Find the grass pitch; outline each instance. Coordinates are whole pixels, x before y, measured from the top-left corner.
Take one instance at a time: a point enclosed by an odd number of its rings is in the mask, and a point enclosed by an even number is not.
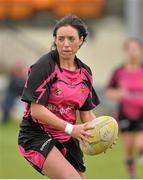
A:
[[[38,173],[37,171],[33,169],[25,159],[19,154],[17,144],[17,139],[19,127],[19,123],[15,121],[11,121],[11,122],[5,125],[0,124],[0,179],[5,178],[22,179],[26,178],[31,179],[46,178]],[[112,178],[117,179],[128,178],[124,164],[124,161],[122,147],[120,137],[117,143],[117,144],[112,150],[108,150],[106,154],[102,154],[95,156],[85,156],[86,163],[87,167],[87,173],[86,177],[89,178],[97,179],[102,178],[102,179],[106,178],[110,179]],[[138,178],[143,178],[143,170],[142,172],[143,165],[137,165]]]

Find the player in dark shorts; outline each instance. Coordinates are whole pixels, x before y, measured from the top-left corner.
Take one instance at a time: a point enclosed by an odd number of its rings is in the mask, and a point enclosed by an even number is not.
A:
[[[119,103],[118,115],[119,125],[121,131],[123,142],[125,154],[126,162],[126,164],[128,168],[129,177],[131,178],[135,178],[136,176],[134,156],[133,157],[135,147],[136,148],[140,151],[141,154],[143,151],[143,65],[141,64],[142,50],[142,43],[138,40],[134,38],[129,38],[124,44],[124,50],[126,57],[126,59],[123,65],[115,70],[108,85],[108,87],[106,93],[108,97],[118,101]]]
[[[29,70],[29,75],[23,92],[22,99],[25,103],[26,107],[20,129],[19,137],[18,139],[19,149],[22,155],[36,169],[43,174],[53,179],[79,179],[84,178],[85,166],[82,153],[79,146],[79,141],[86,142],[88,135],[87,130],[93,128],[88,126],[87,122],[95,118],[95,116],[92,111],[99,103],[99,101],[95,91],[92,85],[92,74],[90,68],[75,56],[78,50],[84,42],[88,33],[86,26],[82,20],[75,16],[66,16],[58,21],[53,32],[55,49],[41,57]],[[76,110],[80,113],[81,124],[76,124]]]

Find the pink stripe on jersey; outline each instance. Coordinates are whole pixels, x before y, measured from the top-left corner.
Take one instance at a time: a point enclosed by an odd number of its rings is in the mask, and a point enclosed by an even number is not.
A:
[[[25,151],[23,147],[20,145],[18,145],[20,153],[33,164],[37,166],[41,169],[42,168],[45,161],[45,157],[40,153],[36,151],[32,150]]]
[[[84,68],[82,68],[82,72],[86,74],[87,75],[89,79],[91,84],[93,83],[93,80],[92,75],[90,75],[88,71]]]
[[[28,103],[25,103],[25,107],[24,116],[22,117],[27,118],[28,118],[30,114],[31,111],[30,106]]]
[[[24,87],[27,88],[27,87],[28,77],[25,83]],[[31,71],[31,66],[28,70],[28,75]]]
[[[36,90],[36,92],[40,92],[40,94],[37,100],[36,101],[37,104],[42,97],[46,91],[46,88],[43,87],[52,79],[53,79],[56,74],[55,70],[49,77],[48,75],[48,77]]]

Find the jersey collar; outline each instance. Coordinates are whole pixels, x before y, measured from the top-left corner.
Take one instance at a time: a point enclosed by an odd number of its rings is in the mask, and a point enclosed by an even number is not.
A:
[[[63,71],[60,65],[59,58],[59,54],[57,50],[56,48],[56,50],[52,50],[51,52],[52,58],[57,64],[61,72],[63,72]],[[81,68],[82,68],[80,60],[76,57],[78,56],[75,56],[75,60],[79,69],[80,69],[80,73],[81,72]]]

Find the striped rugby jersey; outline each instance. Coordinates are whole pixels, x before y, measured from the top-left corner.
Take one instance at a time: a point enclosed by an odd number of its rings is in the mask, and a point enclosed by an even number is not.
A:
[[[30,107],[31,101],[36,103],[41,104],[60,118],[72,124],[76,124],[76,110],[82,111],[86,111],[95,108],[95,106],[99,104],[99,101],[96,93],[92,85],[92,76],[90,68],[82,62],[76,57],[75,58],[78,68],[74,71],[70,71],[66,69],[61,69],[59,62],[59,58],[57,50],[54,50],[43,56],[33,65],[29,68],[29,75],[23,91],[22,97],[22,101],[26,102],[26,106],[23,118],[29,120],[29,119],[37,123],[37,125],[41,127],[44,131],[51,135],[53,138],[63,142],[67,141],[70,137],[69,135],[50,126],[43,123],[40,119],[36,119],[31,116]]]

